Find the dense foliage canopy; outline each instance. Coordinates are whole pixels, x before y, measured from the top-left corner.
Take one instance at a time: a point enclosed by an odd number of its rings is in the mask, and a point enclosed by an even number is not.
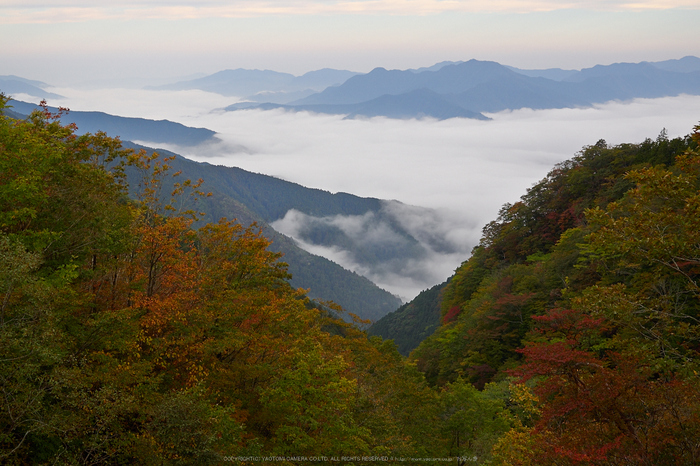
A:
[[[485,227],[482,242],[442,290],[437,288],[424,298],[431,309],[441,303],[441,325],[405,360],[393,342],[369,337],[355,326],[333,316],[342,310],[332,303],[316,303],[289,285],[287,269],[258,228],[223,219],[194,228],[199,212],[187,210],[188,197],[205,196],[201,182],[179,181],[165,158],[128,149],[103,133],[78,136],[47,110],[22,120],[0,114],[0,462],[6,464],[209,464],[227,459],[276,456],[288,464],[304,464],[300,457],[386,456],[417,463],[489,464],[616,465],[697,464],[700,460],[700,126],[689,138],[668,140],[663,132],[656,140],[610,147],[602,140],[556,168],[517,203],[504,206],[498,219]],[[141,175],[127,192],[126,169]]]

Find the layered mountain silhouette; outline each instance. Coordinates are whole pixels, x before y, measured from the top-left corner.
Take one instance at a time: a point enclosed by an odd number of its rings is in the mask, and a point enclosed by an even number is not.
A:
[[[383,116],[390,118],[414,118],[429,117],[440,119],[459,117],[486,119],[485,113],[524,108],[540,109],[585,107],[614,100],[624,101],[636,98],[654,98],[687,94],[700,95],[700,58],[686,57],[679,60],[601,65],[577,71],[556,69],[536,70],[521,70],[490,61],[442,62],[431,67],[414,70],[391,70],[377,68],[366,74],[353,76],[342,84],[285,104],[271,101],[259,104],[251,101],[238,103],[225,108],[230,111],[246,108],[272,109],[281,107],[286,110],[348,115],[349,118]]]

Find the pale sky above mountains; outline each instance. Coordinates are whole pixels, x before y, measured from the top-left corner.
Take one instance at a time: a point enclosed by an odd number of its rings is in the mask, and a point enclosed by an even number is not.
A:
[[[461,0],[209,0],[196,2],[183,0],[122,1],[86,0],[0,0],[0,74],[13,74],[61,85],[148,77],[136,82],[164,80],[235,68],[271,69],[295,74],[326,67],[366,72],[378,66],[401,69],[428,66],[443,60],[489,59],[521,68],[579,68],[622,61],[656,61],[698,54],[700,6],[696,0],[649,1]]]

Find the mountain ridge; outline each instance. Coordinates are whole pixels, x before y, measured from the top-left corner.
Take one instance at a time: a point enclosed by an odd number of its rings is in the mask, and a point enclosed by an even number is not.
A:
[[[12,75],[7,76],[0,76],[0,88],[6,95],[17,94],[24,94],[41,99],[54,98],[63,98],[60,95],[46,91],[44,88],[49,86],[41,81],[31,80]]]
[[[442,62],[431,67],[408,70],[388,70],[379,66],[368,73],[352,76],[340,85],[329,87],[320,92],[282,104],[274,102],[240,103],[225,107],[227,111],[255,108],[265,110],[281,108],[291,111],[307,111],[332,114],[346,114],[348,118],[381,116],[401,119],[431,117],[439,120],[458,117],[485,119],[483,114],[523,108],[540,109],[586,107],[614,100],[626,101],[636,98],[656,98],[683,94],[700,95],[700,58],[689,56],[682,59],[661,62],[617,63],[596,66],[576,71],[553,68],[544,70],[522,70],[490,61]],[[420,89],[436,94],[428,98],[416,99],[415,95]]]
[[[71,111],[61,114],[61,124],[75,123],[78,127],[76,134],[94,133],[102,131],[129,141],[137,140],[152,143],[173,143],[183,146],[193,146],[204,143],[217,141],[214,131],[204,128],[195,128],[186,126],[179,123],[166,120],[152,120],[143,118],[125,117],[111,115],[104,112],[88,111]],[[30,114],[35,110],[39,110],[41,106],[12,99],[9,103],[13,110],[24,115]],[[51,113],[58,113],[58,109],[54,107],[46,107]]]
[[[312,92],[322,90],[330,86],[342,83],[358,73],[352,71],[327,68],[311,71],[299,76],[270,70],[246,69],[239,68],[223,70],[200,78],[163,85],[146,87],[146,89],[157,90],[179,90],[198,89],[223,95],[240,97],[253,96],[263,92],[282,93],[300,92],[308,90]]]

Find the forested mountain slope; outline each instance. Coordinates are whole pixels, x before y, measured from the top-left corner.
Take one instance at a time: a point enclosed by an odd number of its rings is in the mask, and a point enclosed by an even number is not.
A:
[[[443,289],[447,286],[445,282],[422,292],[410,302],[403,305],[395,311],[388,314],[377,321],[367,330],[369,335],[375,335],[395,342],[400,353],[406,356],[423,341],[435,332],[440,323],[442,294]]]
[[[27,120],[10,119],[0,112],[0,392],[0,461],[4,464],[217,464],[236,456],[400,455],[425,456],[441,454],[447,446],[438,429],[427,430],[417,419],[439,419],[430,402],[438,396],[389,344],[368,340],[363,332],[322,312],[285,281],[287,273],[277,254],[266,249],[270,242],[253,229],[222,220],[193,229],[194,212],[182,208],[181,200],[198,195],[196,183],[182,183],[172,197],[167,183],[170,173],[162,160],[121,148],[119,142],[103,135],[77,136],[48,113],[35,113]],[[139,195],[134,199],[127,198],[123,168],[141,172]],[[6,100],[0,95],[0,111]]]
[[[700,125],[689,138],[668,140],[662,132],[656,140],[610,147],[602,140],[561,165],[485,228],[482,241],[443,290],[441,327],[404,361],[391,342],[375,338],[328,314],[286,283],[287,270],[259,232],[225,220],[196,227],[187,199],[205,196],[196,182],[181,182],[172,193],[167,161],[121,148],[120,142],[102,134],[77,136],[48,112],[36,112],[27,121],[0,115],[0,392],[0,458],[4,464],[211,464],[234,459],[258,464],[273,456],[288,464],[304,464],[309,457],[394,457],[396,462],[422,464],[469,463],[493,465],[692,465],[700,463]],[[127,197],[126,169],[140,172],[138,196]]]
[[[460,373],[473,383],[483,384],[493,378],[503,367],[509,367],[521,358],[517,351],[532,323],[530,317],[560,303],[564,292],[595,284],[601,277],[592,263],[584,266],[586,258],[578,248],[586,233],[586,209],[606,207],[609,203],[619,200],[634,184],[624,175],[631,170],[647,166],[669,166],[689,147],[690,139],[667,140],[663,134],[655,140],[649,139],[640,144],[626,144],[610,147],[603,141],[584,148],[577,156],[556,166],[547,177],[529,189],[519,202],[503,205],[498,219],[485,226],[481,243],[473,252],[472,257],[459,267],[444,290],[441,303],[443,326],[412,354],[432,382],[439,383],[453,379]],[[451,354],[472,354],[471,358],[453,358],[450,362],[442,357],[442,351]],[[450,339],[443,338],[442,332],[450,332]],[[475,338],[461,338],[468,334]]]
[[[443,291],[441,327],[412,352],[410,358],[434,386],[464,379],[479,388],[513,377],[529,383],[539,401],[538,414],[531,427],[505,435],[509,445],[501,444],[515,464],[696,464],[700,458],[700,379],[700,182],[700,126],[691,137],[668,140],[663,132],[656,140],[610,147],[603,141],[584,148],[577,156],[559,165],[515,203],[503,206],[497,220],[485,226],[482,239],[469,260],[462,264]]]
[[[472,258],[464,263],[451,278],[456,283],[440,285],[426,292],[420,299],[416,299],[378,321],[369,329],[369,333],[396,340],[401,352],[406,354],[418,346],[425,337],[425,327],[436,328],[450,309],[455,313],[457,308],[468,300],[492,269],[497,270],[504,265],[527,261],[527,256],[540,251],[548,251],[556,242],[564,230],[583,221],[583,210],[600,204],[604,205],[620,196],[629,184],[621,178],[631,168],[640,164],[672,164],[675,156],[686,150],[688,141],[677,139],[669,141],[662,135],[656,140],[649,139],[640,144],[625,144],[609,148],[603,140],[593,146],[585,147],[576,157],[558,166],[543,180],[536,185],[515,205],[504,205],[500,219],[486,226],[481,246],[476,249]],[[487,236],[496,228],[512,228],[506,220],[510,212],[518,212],[518,221],[529,226],[519,228],[517,233],[509,230],[508,235],[489,245],[490,267],[479,266]],[[400,317],[401,312],[410,311],[410,317]],[[515,252],[524,247],[530,248],[523,252]],[[442,307],[441,313],[434,310]],[[496,369],[489,366],[489,372]],[[500,255],[502,260],[494,259]],[[424,337],[417,339],[418,334]]]

